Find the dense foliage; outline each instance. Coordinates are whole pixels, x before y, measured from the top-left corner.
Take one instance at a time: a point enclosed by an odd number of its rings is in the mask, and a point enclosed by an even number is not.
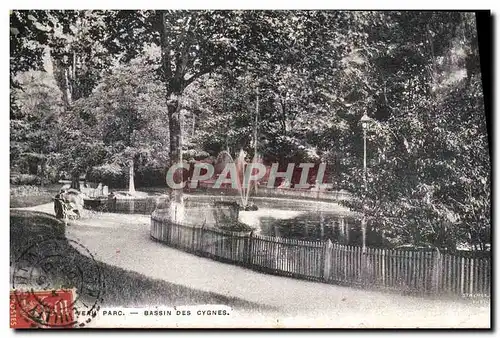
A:
[[[181,154],[186,158],[216,157],[220,151],[227,150],[233,154],[242,149],[252,154],[255,148],[266,162],[288,163],[306,161],[327,164],[329,181],[335,188],[349,190],[355,198],[347,204],[356,211],[366,210],[370,226],[401,244],[428,245],[452,251],[464,243],[478,250],[486,249],[490,241],[490,165],[474,14],[456,12],[247,11],[14,11],[11,15],[11,160],[17,171],[50,180],[64,173],[74,178],[84,174],[119,186],[128,176],[130,189],[134,188],[134,175],[145,181],[150,174],[162,177],[169,162],[177,161]],[[366,112],[372,121],[367,130],[367,186],[363,184],[363,134],[359,121]]]

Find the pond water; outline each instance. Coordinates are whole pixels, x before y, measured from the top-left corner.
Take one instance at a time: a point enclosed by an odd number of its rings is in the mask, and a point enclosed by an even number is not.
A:
[[[260,218],[260,233],[264,235],[297,239],[302,240],[323,240],[330,239],[335,242],[352,242],[357,240],[358,234],[358,228],[360,228],[360,221],[353,217],[340,217],[334,213],[322,212],[314,213],[306,212],[294,217],[287,219],[278,219],[271,217],[266,217]]]
[[[259,207],[257,211],[240,211],[237,220],[254,228],[254,233],[264,235],[303,240],[330,240],[335,243],[354,245],[362,245],[362,235],[360,217],[346,208],[334,202],[324,202],[308,200],[256,197],[251,200]],[[188,195],[184,205],[184,214],[180,223],[192,226],[207,226],[216,227],[219,210],[214,205],[215,201],[238,201],[238,197],[223,196]],[[382,236],[373,229],[367,228],[367,245],[374,247],[383,245]],[[168,207],[163,212],[168,214]],[[157,215],[162,213],[157,211]]]

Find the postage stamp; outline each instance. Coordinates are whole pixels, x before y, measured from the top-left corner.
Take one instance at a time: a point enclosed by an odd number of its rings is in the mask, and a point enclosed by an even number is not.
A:
[[[64,238],[60,239],[55,238],[42,241],[34,244],[25,249],[14,263],[12,278],[11,305],[11,325],[15,328],[22,328],[36,326],[58,328],[83,327],[91,321],[94,316],[81,314],[94,314],[98,311],[103,298],[104,279],[100,267],[89,250],[76,241]],[[80,262],[74,259],[75,252],[81,252],[85,253],[87,260]]]
[[[76,323],[73,308],[74,290],[54,290],[52,291],[33,291],[29,292],[15,291],[11,291],[10,300],[10,327],[16,329],[33,328],[37,327],[68,328],[74,327]]]

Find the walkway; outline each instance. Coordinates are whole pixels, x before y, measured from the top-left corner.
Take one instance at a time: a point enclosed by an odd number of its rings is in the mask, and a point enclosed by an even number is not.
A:
[[[183,252],[153,241],[149,237],[149,216],[139,215],[125,215],[91,213],[67,228],[67,237],[78,241],[95,254],[97,260],[137,272],[152,278],[161,279],[196,289],[218,293],[272,306],[278,308],[278,312],[271,315],[277,316],[280,324],[291,326],[315,322],[314,326],[345,327],[489,327],[489,304],[472,304],[461,301],[452,302],[419,298],[312,282],[265,274],[229,264],[222,263]],[[53,213],[52,203],[25,209]]]

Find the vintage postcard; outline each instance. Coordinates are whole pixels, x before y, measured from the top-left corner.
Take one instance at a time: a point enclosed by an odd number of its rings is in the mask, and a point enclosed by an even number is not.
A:
[[[491,115],[490,12],[450,11],[234,10],[11,10],[10,25],[10,327],[15,329],[160,328],[491,328],[491,194],[490,125]]]

